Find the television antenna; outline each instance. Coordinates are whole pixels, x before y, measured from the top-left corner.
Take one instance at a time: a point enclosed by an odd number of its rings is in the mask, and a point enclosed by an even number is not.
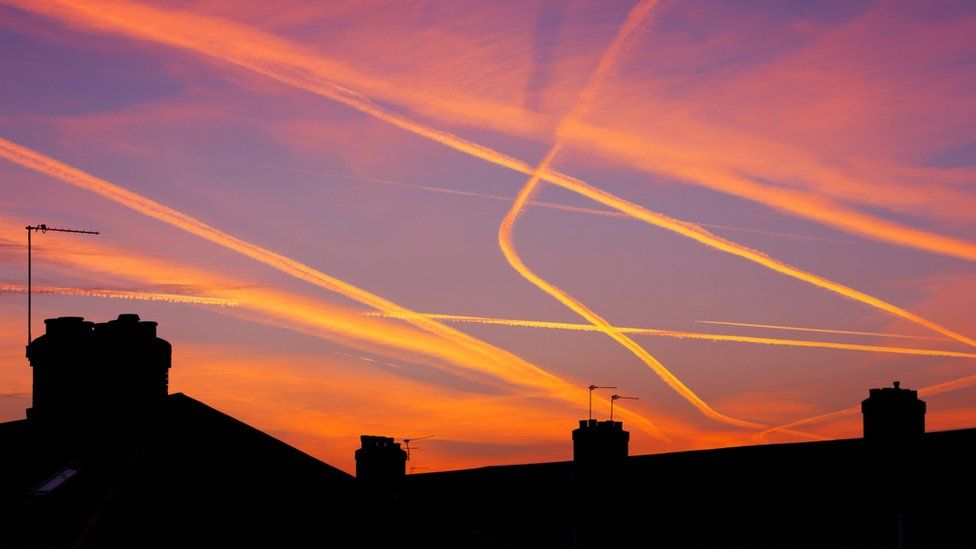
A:
[[[610,420],[613,421],[614,407],[614,402],[619,399],[634,400],[639,400],[639,397],[622,396],[622,395],[615,394],[611,396]]]
[[[588,420],[592,420],[592,405],[593,391],[597,389],[617,389],[617,386],[603,386],[589,385],[588,387],[589,393]]]
[[[100,235],[98,231],[49,227],[44,224],[40,224],[35,226],[30,226],[25,227],[27,232],[27,255],[28,271],[27,302],[28,306],[27,317],[27,341],[28,347],[32,340],[31,331],[32,299],[32,243],[31,239],[32,233],[37,232],[44,233],[49,232],[54,232],[95,235]]]
[[[406,457],[407,460],[410,460],[411,456],[411,448],[410,443],[431,438],[435,435],[427,435],[427,436],[411,438],[406,438],[402,439],[405,445]],[[413,448],[414,450],[417,448]]]

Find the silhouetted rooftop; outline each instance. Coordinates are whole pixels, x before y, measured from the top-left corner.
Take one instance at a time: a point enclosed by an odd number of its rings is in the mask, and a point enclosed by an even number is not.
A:
[[[399,494],[420,504],[453,515],[457,522],[512,547],[583,547],[580,537],[589,537],[589,546],[604,547],[616,542],[627,546],[656,545],[671,547],[895,547],[901,515],[903,531],[914,547],[967,547],[972,539],[969,503],[957,503],[976,487],[970,467],[976,446],[976,429],[925,433],[915,448],[882,448],[857,439],[737,447],[635,456],[608,470],[605,477],[582,482],[573,461],[492,467],[408,475]]]
[[[38,453],[30,423],[24,420],[0,424],[0,527],[0,547],[141,547],[328,546],[343,540],[356,540],[356,546],[375,547],[398,545],[407,531],[423,538],[425,546],[446,547],[482,546],[487,542],[408,502],[370,487],[345,473],[183,394],[168,395],[154,422],[131,451],[112,460],[83,463],[63,463]],[[30,494],[67,467],[77,471],[45,495]]]
[[[863,404],[866,438],[731,448],[628,457],[629,434],[620,422],[584,420],[573,433],[575,462],[506,466],[404,476],[407,453],[393,438],[365,435],[356,456],[361,481],[183,394],[167,395],[170,344],[155,335],[156,324],[125,314],[99,325],[72,317],[47,320],[47,333],[33,341],[28,350],[34,375],[34,401],[28,419],[0,425],[0,547],[251,547],[329,546],[388,547],[403,544],[431,547],[474,547],[498,544],[513,547],[822,547],[972,547],[970,496],[976,486],[970,467],[976,446],[976,429],[924,433],[925,404],[914,391],[899,387],[872,390]]]

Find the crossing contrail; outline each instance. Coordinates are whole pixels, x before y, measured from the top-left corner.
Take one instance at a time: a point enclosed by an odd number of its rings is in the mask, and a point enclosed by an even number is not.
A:
[[[52,3],[16,2],[21,8],[92,25],[100,29],[121,32],[137,37],[191,50],[238,65],[290,85],[337,100],[401,128],[494,163],[528,174],[533,173],[530,165],[484,147],[462,140],[452,143],[450,134],[428,128],[379,107],[357,92],[328,81],[325,77],[339,65],[277,37],[223,19],[196,15],[185,11],[173,12],[130,3],[76,3],[63,9]],[[651,224],[667,229],[719,250],[738,256],[776,271],[891,313],[970,345],[973,340],[881,300],[785,264],[756,251],[720,238],[698,226],[652,212],[558,172],[546,172],[542,178]],[[861,232],[875,238],[968,259],[976,259],[976,246],[969,242],[886,223],[883,227],[874,225]],[[849,218],[842,227],[853,230],[864,218]],[[241,48],[238,44],[250,44],[249,48]]]
[[[572,109],[558,123],[553,144],[543,159],[533,171],[529,179],[519,192],[515,201],[499,227],[498,236],[499,247],[510,266],[524,278],[576,313],[631,352],[657,375],[671,388],[709,418],[739,427],[761,428],[766,426],[760,424],[730,417],[715,410],[682,382],[659,361],[643,348],[583,303],[530,269],[519,256],[514,241],[514,228],[525,206],[538,189],[543,174],[548,173],[553,162],[563,147],[567,125],[582,115],[592,105],[597,89],[616,62],[627,41],[640,27],[644,18],[648,16],[657,2],[651,0],[640,2],[632,9],[608,48],[601,57],[596,68],[586,83]]]
[[[528,175],[536,171],[528,163],[487,147],[420,123],[379,105],[363,94],[329,79],[333,73],[340,73],[354,80],[369,80],[340,63],[274,35],[224,19],[181,11],[176,12],[120,0],[111,4],[67,1],[44,3],[4,0],[23,9],[143,39],[189,50],[247,69],[287,85],[336,101],[402,129],[480,159]],[[695,224],[654,212],[552,169],[541,174],[540,179],[575,192],[592,200],[652,225],[674,232],[717,250],[742,258],[777,272],[887,312],[969,345],[976,346],[976,341],[899,307],[854,289],[787,264],[760,252],[718,236]],[[868,216],[845,213],[841,227],[850,229],[860,223],[870,225],[870,230],[859,232],[878,239],[976,261],[976,244],[910,228]]]
[[[937,356],[961,358],[976,358],[976,353],[969,353],[945,350],[856,344],[836,342],[800,340],[731,335],[631,327],[613,327],[619,333],[721,342],[734,342],[756,344],[871,352],[901,354],[923,356]],[[482,324],[575,331],[602,332],[600,327],[588,324],[543,321],[430,313],[420,313],[428,318],[450,322]],[[405,320],[404,317],[386,315],[381,313],[367,313],[367,316],[377,316]]]
[[[192,217],[34,151],[0,138],[0,156],[22,166],[45,174],[69,184],[98,194],[136,211],[276,269],[293,277],[334,292],[386,313],[414,315],[411,311],[379,296],[336,278],[297,261],[231,235]],[[567,401],[577,403],[580,390],[564,380],[508,352],[430,319],[415,318],[407,321],[417,327],[453,343],[467,352],[464,356],[453,356],[453,363],[523,386],[535,387]],[[651,435],[666,438],[654,424],[644,417],[634,414],[635,420]]]
[[[238,301],[220,298],[164,293],[158,293],[135,291],[104,289],[93,289],[44,286],[32,286],[33,293],[120,299],[126,299],[186,304],[194,304],[227,307],[238,307]],[[28,288],[24,285],[0,283],[0,292],[26,293]]]

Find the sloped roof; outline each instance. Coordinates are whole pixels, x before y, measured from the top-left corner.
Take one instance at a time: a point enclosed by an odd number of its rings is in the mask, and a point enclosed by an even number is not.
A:
[[[427,547],[475,547],[489,544],[485,539],[455,527],[420,507],[381,491],[270,436],[180,393],[168,396],[158,416],[138,446],[120,460],[78,464],[78,473],[46,496],[29,496],[30,491],[66,465],[43,460],[32,451],[32,434],[27,420],[0,425],[0,447],[16,449],[0,459],[0,547],[178,547],[190,545],[226,546],[344,546],[352,539],[358,547],[392,546],[409,538],[422,540]]]

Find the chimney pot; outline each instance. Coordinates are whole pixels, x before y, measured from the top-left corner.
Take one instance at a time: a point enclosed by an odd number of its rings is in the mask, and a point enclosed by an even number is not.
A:
[[[925,433],[925,421],[926,403],[918,398],[917,391],[900,388],[900,381],[894,381],[892,388],[872,388],[869,392],[869,398],[862,401],[863,429],[865,440],[872,443],[885,444],[903,444],[918,440]]]

